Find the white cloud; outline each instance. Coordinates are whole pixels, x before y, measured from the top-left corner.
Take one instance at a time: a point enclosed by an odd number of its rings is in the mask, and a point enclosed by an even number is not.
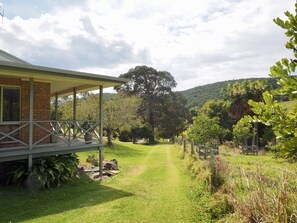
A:
[[[287,10],[293,11],[294,1],[266,0],[203,0],[199,1],[193,0],[161,0],[142,1],[134,0],[88,0],[83,3],[79,0],[71,4],[66,1],[62,1],[61,5],[53,5],[53,1],[46,1],[47,11],[39,3],[38,8],[32,14],[32,18],[27,14],[19,17],[7,18],[0,26],[0,48],[16,55],[34,64],[95,72],[103,74],[117,76],[128,71],[131,67],[144,64],[160,70],[167,70],[174,76],[178,83],[177,90],[186,89],[200,85],[225,80],[247,77],[266,76],[274,62],[289,54],[283,46],[286,40],[282,30],[273,23],[272,19],[280,16],[284,19],[283,12]],[[15,12],[18,6],[14,6]]]

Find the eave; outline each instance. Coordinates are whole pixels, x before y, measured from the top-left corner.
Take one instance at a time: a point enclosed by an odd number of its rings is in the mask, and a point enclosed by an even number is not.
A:
[[[97,89],[100,85],[104,88],[111,87],[123,84],[127,82],[127,79],[95,74],[54,68],[39,66],[28,64],[24,64],[4,61],[0,61],[0,76],[7,77],[27,79],[33,78],[35,82],[36,81],[42,82],[46,82],[51,84],[51,95],[59,94],[60,95],[65,95],[72,94],[74,87],[78,93],[79,92],[87,91]]]

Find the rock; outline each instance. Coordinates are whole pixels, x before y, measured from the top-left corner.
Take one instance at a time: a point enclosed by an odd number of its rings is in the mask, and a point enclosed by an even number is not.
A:
[[[115,159],[111,159],[111,162],[113,162],[117,165],[115,166],[118,166],[118,162],[117,159],[113,158]]]
[[[103,168],[105,170],[118,170],[118,167],[117,162],[111,161],[109,162],[105,162]]]

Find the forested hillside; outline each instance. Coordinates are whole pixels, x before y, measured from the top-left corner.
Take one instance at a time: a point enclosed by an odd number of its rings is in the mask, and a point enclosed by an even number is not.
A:
[[[203,106],[203,104],[207,101],[211,99],[221,99],[223,96],[222,90],[226,88],[228,84],[232,84],[236,82],[249,81],[263,80],[267,81],[270,86],[274,89],[277,87],[276,80],[277,79],[269,78],[251,78],[247,79],[229,80],[228,81],[218,82],[201,86],[198,86],[181,92],[187,100],[187,107],[190,108],[198,106],[199,107]]]

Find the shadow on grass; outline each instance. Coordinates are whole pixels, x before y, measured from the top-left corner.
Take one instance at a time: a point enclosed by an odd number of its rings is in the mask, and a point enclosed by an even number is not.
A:
[[[139,148],[138,146],[142,146],[140,145],[129,143],[122,143],[114,142],[113,145],[110,146],[106,145],[103,146],[103,152],[104,156],[108,156],[108,155],[112,156],[116,158],[123,157],[135,158],[145,156],[146,152]],[[76,153],[82,157],[87,157],[88,154],[98,154],[98,150],[93,150],[89,151]]]
[[[117,144],[115,143],[111,146],[105,146],[104,149],[104,153],[109,154],[113,154],[118,156],[133,157],[138,157],[143,156],[145,155],[145,151],[141,151],[143,150],[137,148],[138,146],[138,145],[130,143],[125,143]]]
[[[49,215],[57,214],[75,209],[79,209],[100,204],[135,195],[131,193],[106,186],[100,185],[100,183],[93,181],[83,175],[81,178],[73,181],[58,188],[41,191],[30,192],[20,188],[14,187],[0,187],[0,208],[1,206],[0,216],[1,222],[19,222],[37,218]]]

